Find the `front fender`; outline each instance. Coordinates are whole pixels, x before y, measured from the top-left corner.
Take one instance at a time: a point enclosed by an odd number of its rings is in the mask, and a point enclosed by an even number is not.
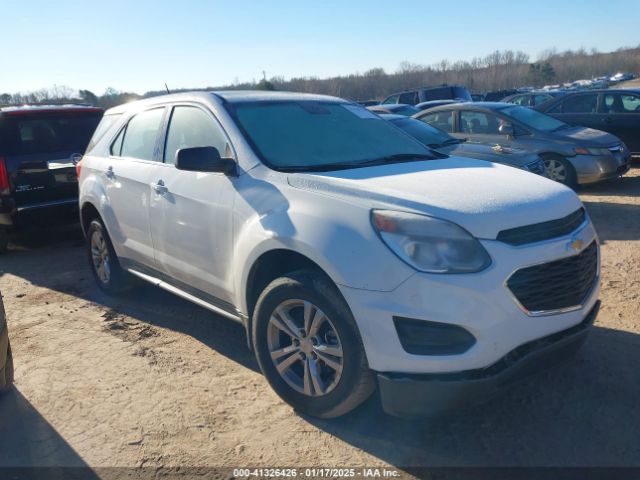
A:
[[[337,199],[282,185],[279,190],[279,200],[274,202],[273,194],[269,195],[270,201],[264,201],[267,196],[257,195],[263,202],[253,202],[251,198],[241,195],[236,204],[238,218],[234,249],[234,261],[236,304],[242,312],[247,312],[246,295],[248,279],[252,267],[262,254],[279,249],[290,250],[306,257],[318,265],[336,284],[353,288],[380,291],[391,291],[413,274],[414,270],[402,262],[383,244],[371,226],[369,209]]]

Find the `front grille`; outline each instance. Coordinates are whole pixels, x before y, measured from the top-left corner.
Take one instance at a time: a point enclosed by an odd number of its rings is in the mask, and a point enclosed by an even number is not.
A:
[[[597,275],[598,253],[596,242],[595,241],[578,255],[547,263],[524,268],[517,271],[508,279],[507,286],[522,306],[529,312],[544,312],[564,309],[581,305],[594,284]]]
[[[545,168],[543,160],[538,160],[530,163],[526,165],[527,170],[533,173],[540,175],[546,175],[546,168]]]
[[[545,222],[500,231],[497,236],[497,240],[512,245],[517,246],[550,239],[569,234],[579,227],[585,220],[586,215],[584,208],[581,208],[563,218]]]

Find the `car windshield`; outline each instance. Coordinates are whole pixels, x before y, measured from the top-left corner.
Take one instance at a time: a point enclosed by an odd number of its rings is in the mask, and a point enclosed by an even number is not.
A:
[[[242,102],[233,106],[236,119],[257,152],[270,167],[277,169],[321,169],[334,164],[358,164],[389,157],[433,155],[427,148],[364,107],[350,103],[306,101]]]
[[[525,107],[517,106],[507,107],[500,110],[501,113],[514,119],[533,129],[540,131],[548,132],[560,129],[566,126],[566,124],[550,116]]]
[[[445,144],[457,142],[457,139],[456,139],[445,132],[421,121],[411,118],[392,119],[392,123],[400,128],[424,144],[432,148],[437,148]]]

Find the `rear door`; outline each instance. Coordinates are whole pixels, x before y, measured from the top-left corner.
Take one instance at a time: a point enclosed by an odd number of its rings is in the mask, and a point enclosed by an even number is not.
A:
[[[155,262],[149,224],[149,188],[154,168],[161,159],[160,146],[160,135],[166,107],[154,107],[134,115],[120,131],[110,146],[110,157],[92,159],[91,166],[99,171],[95,173],[100,176],[105,186],[108,207],[104,208],[103,217],[117,253],[125,267],[134,264],[139,270],[141,265],[155,270]]]
[[[4,158],[10,181],[10,191],[18,208],[49,202],[77,202],[78,187],[75,169],[75,164],[82,156],[93,133],[102,116],[102,109],[81,108],[76,110],[28,111],[17,110],[3,113],[0,119],[0,155]]]
[[[599,126],[595,128],[612,133],[621,139],[633,153],[640,152],[640,95],[624,92],[608,92],[603,94],[599,108],[598,114]]]

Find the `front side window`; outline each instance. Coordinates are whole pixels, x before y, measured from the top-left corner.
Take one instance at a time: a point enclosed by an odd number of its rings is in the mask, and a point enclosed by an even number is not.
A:
[[[130,120],[124,132],[120,154],[120,156],[146,160],[155,160],[154,153],[164,112],[164,107],[149,110],[139,113]],[[113,149],[116,144],[114,143],[112,150],[113,154],[117,154]]]
[[[170,121],[166,141],[164,155],[164,162],[172,164],[175,162],[176,153],[180,149],[193,147],[212,146],[218,149],[219,153],[222,157],[229,156],[230,152],[227,145],[226,137],[217,123],[211,116],[199,108],[188,106],[178,106],[173,109]]]
[[[460,116],[460,131],[465,133],[476,134],[499,134],[499,127],[500,123],[494,115],[482,112],[470,111],[461,111]]]
[[[453,111],[444,111],[430,114],[420,117],[419,120],[445,132],[449,133],[453,132]]]
[[[398,155],[432,155],[427,148],[377,115],[359,105],[336,102],[304,101],[244,102],[233,105],[236,120],[253,147],[268,165],[277,169],[289,169],[312,170],[338,165],[363,163]]]
[[[615,93],[604,94],[602,108],[604,113],[640,113],[640,97],[635,95]]]
[[[399,98],[398,103],[403,104],[414,105],[419,102],[417,102],[417,92],[408,92],[401,94]]]
[[[562,104],[562,113],[595,113],[597,104],[597,94],[592,94],[590,95],[579,95],[571,98],[567,98]]]
[[[512,103],[513,104],[527,106],[529,103],[529,97],[525,95],[521,95],[511,98],[508,103]]]
[[[553,98],[552,96],[548,95],[534,95],[533,98],[533,105],[536,106],[541,104]]]

